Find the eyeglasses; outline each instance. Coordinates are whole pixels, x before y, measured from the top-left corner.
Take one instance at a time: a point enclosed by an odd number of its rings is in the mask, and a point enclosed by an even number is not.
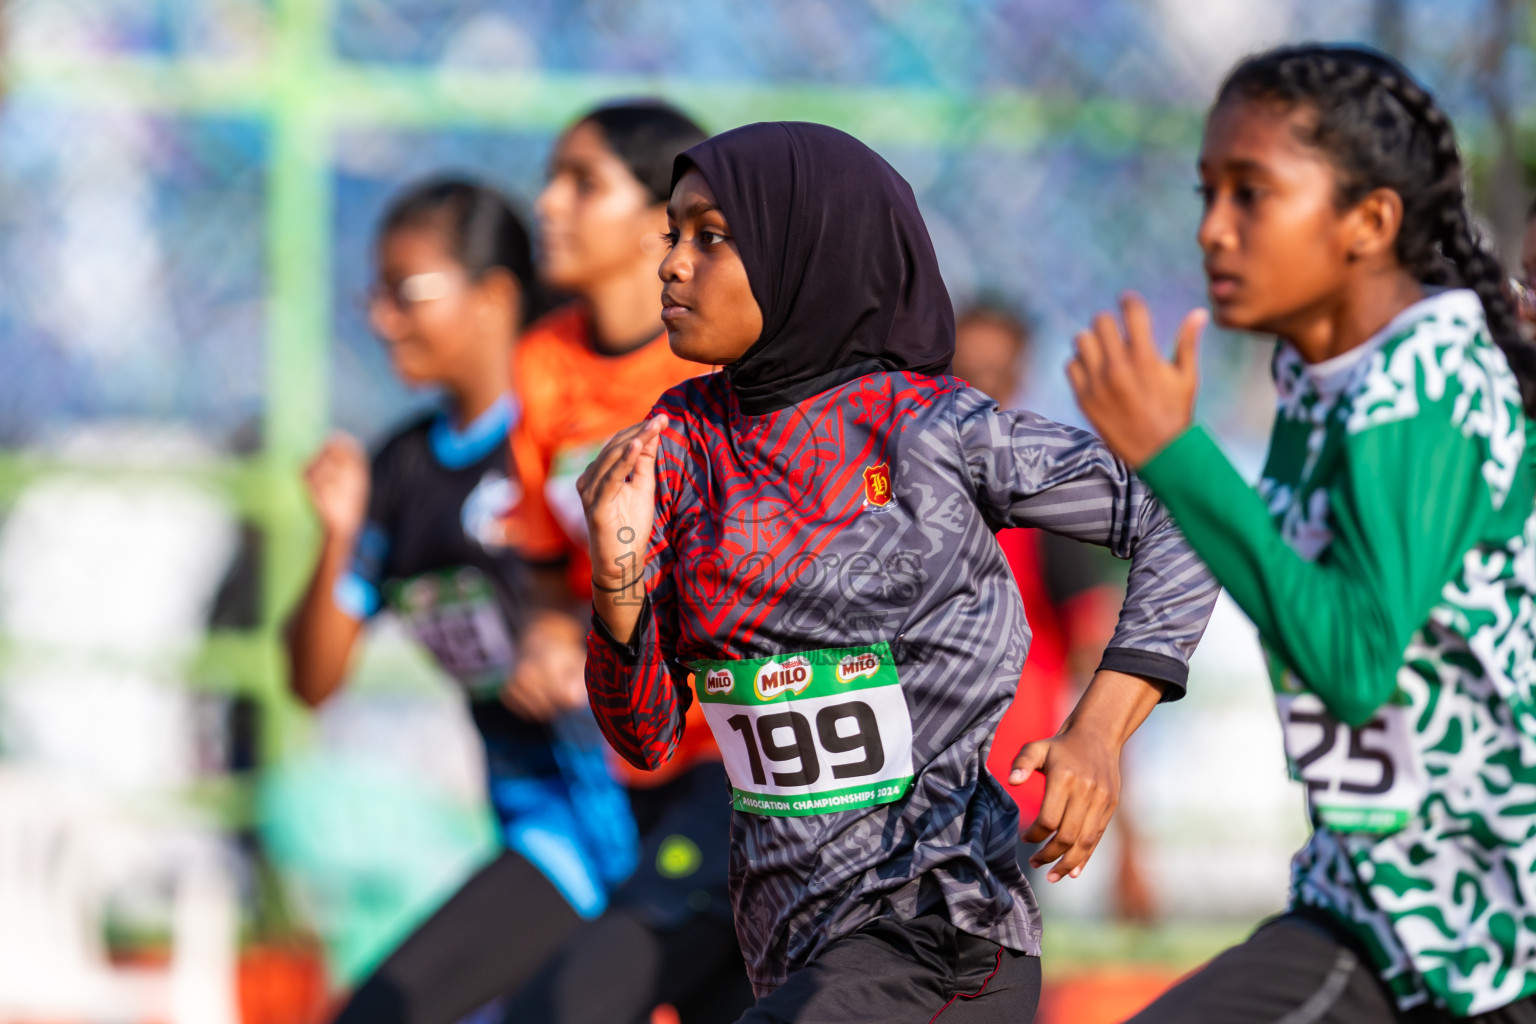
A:
[[[1527,321],[1536,320],[1536,292],[1529,283],[1521,280],[1517,277],[1511,276],[1508,280],[1508,287],[1517,307],[1518,314]]]
[[[365,298],[365,305],[371,308],[385,304],[400,312],[404,312],[416,304],[444,298],[452,293],[454,280],[458,276],[448,272],[435,271],[411,275],[392,285],[382,282],[376,282],[368,288]]]

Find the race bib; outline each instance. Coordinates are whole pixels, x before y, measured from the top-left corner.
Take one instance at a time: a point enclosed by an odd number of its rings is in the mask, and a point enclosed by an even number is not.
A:
[[[733,788],[734,807],[739,811],[774,816],[806,816],[894,802],[906,794],[913,778],[911,717],[888,644],[883,642],[870,646],[812,651],[754,660],[694,662],[695,691],[719,748]]]
[[[421,644],[430,651],[441,667],[475,697],[487,697],[496,694],[504,684],[514,657],[513,642],[490,580],[476,568],[467,566],[454,570],[426,574],[390,584],[386,589],[386,598]]]
[[[1370,720],[1354,728],[1334,718],[1317,695],[1307,692],[1281,692],[1276,695],[1292,778],[1305,784],[1313,821],[1334,831],[1384,834],[1403,829],[1416,814],[1427,792],[1427,777],[1414,746],[1411,709],[1403,705],[1385,704]]]

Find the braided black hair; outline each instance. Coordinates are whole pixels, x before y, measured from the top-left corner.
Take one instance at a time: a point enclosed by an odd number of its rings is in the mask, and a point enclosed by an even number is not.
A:
[[[426,227],[444,231],[448,250],[474,281],[493,269],[501,268],[511,274],[519,287],[523,323],[531,322],[550,308],[551,302],[536,274],[529,231],[507,198],[493,188],[467,180],[444,177],[412,187],[394,199],[384,215],[378,233],[380,241],[400,229]]]
[[[1302,130],[1304,140],[1329,155],[1339,174],[1338,204],[1341,209],[1354,205],[1376,188],[1392,189],[1402,199],[1404,216],[1394,245],[1399,264],[1425,284],[1468,287],[1480,297],[1491,336],[1503,351],[1517,379],[1527,414],[1536,415],[1536,347],[1523,340],[1498,258],[1484,245],[1469,214],[1464,183],[1464,169],[1451,121],[1431,96],[1402,65],[1382,53],[1363,47],[1308,44],[1277,48],[1245,59],[1232,70],[1217,95],[1217,105],[1231,98],[1270,100],[1311,109],[1316,119]]]

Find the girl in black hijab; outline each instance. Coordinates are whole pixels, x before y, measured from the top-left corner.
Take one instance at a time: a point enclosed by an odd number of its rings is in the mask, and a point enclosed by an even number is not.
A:
[[[1048,777],[1042,812],[1026,838],[1048,843],[1033,857],[1052,881],[1081,872],[1116,804],[1120,746],[1159,700],[1181,696],[1191,653],[1217,594],[1214,584],[1144,486],[1092,436],[1025,412],[1009,412],[948,374],[954,318],[911,187],[877,155],[850,136],[819,124],[775,123],[746,126],[692,148],[678,159],[668,212],[670,252],[662,263],[663,321],[678,355],[726,368],[669,390],[646,422],[616,435],[579,484],[590,529],[595,613],[587,660],[588,693],[609,742],[636,767],[657,768],[672,754],[689,703],[700,700],[730,776],[733,803],[731,884],[738,933],[759,1000],[743,1021],[1028,1021],[1039,997],[1039,914],[1015,856],[1016,807],[984,767],[992,734],[1016,688],[1030,637],[1017,591],[992,533],[1007,526],[1036,526],[1104,545],[1133,564],[1117,634],[1077,709],[1057,737],[1025,746],[1014,763],[1013,782],[1038,769]]]
[[[707,350],[714,341],[674,308],[663,315],[675,343],[701,347],[708,361],[730,363],[725,370],[742,411],[751,416],[772,412],[871,372],[908,370],[930,375],[947,374],[954,349],[954,314],[911,188],[884,160],[853,137],[820,124],[756,124],[727,134],[719,145],[698,145],[679,157],[674,187],[683,176],[711,191],[731,227],[733,241],[763,320],[760,336],[740,355]]]

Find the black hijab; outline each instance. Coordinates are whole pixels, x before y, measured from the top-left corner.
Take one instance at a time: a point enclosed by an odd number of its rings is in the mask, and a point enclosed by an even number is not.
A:
[[[768,122],[745,126],[708,139],[679,155],[674,166],[673,184],[695,166],[710,186],[735,241],[764,321],[762,336],[726,372],[743,412],[753,415],[777,411],[857,377],[884,369],[940,374],[948,372],[954,348],[954,316],[929,236],[910,186],[884,159],[852,136],[828,126],[799,122]]]

